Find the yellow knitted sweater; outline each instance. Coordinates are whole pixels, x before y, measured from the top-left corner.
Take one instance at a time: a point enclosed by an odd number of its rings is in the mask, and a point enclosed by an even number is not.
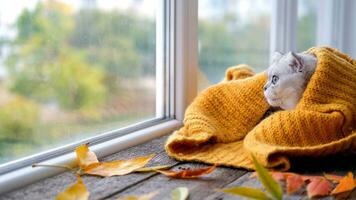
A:
[[[262,88],[266,81],[266,73],[254,75],[246,66],[230,68],[227,72],[225,81],[207,89],[200,94],[187,109],[185,114],[184,125],[180,130],[174,132],[168,139],[166,145],[166,150],[169,155],[179,160],[194,161],[199,161],[213,164],[253,169],[251,158],[252,153],[265,167],[286,170],[290,167],[289,158],[299,156],[313,156],[317,157],[344,152],[356,152],[356,61],[350,57],[332,48],[310,48],[308,52],[316,55],[318,60],[317,67],[298,105],[294,110],[277,112],[264,119],[263,117],[269,107],[264,98]]]

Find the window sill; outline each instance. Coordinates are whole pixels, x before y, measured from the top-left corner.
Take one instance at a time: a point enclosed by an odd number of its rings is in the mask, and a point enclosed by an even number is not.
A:
[[[146,142],[153,139],[171,132],[181,126],[183,124],[177,120],[172,120],[156,125],[137,131],[131,133],[90,147],[92,151],[94,151],[99,158],[106,156],[127,148]],[[19,188],[47,177],[53,176],[60,173],[64,171],[64,169],[50,168],[40,168],[42,167],[34,168],[29,166],[5,174],[0,176],[0,194]],[[73,152],[45,161],[46,164],[75,166],[75,153]]]

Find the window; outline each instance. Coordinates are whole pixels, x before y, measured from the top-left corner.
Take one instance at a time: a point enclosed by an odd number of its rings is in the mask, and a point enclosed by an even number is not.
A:
[[[164,86],[156,87],[157,84],[164,84],[160,77],[156,76],[157,71],[162,69],[156,68],[161,58],[156,59],[156,50],[164,47],[156,45],[156,32],[157,26],[156,13],[162,2],[157,0],[135,0],[117,1],[95,0],[36,0],[32,1],[3,1],[0,10],[0,34],[1,38],[0,73],[0,164],[57,147],[87,139],[105,132],[124,127],[140,122],[161,118],[164,114],[162,109],[164,100],[155,98],[162,93]]]
[[[259,0],[252,1],[240,0],[199,0],[199,60],[198,83],[198,89],[201,90],[212,84],[214,84],[222,80],[225,71],[228,67],[242,63],[250,65],[255,71],[259,72],[265,69],[268,64],[269,58],[270,32],[271,10],[271,5],[269,1]]]

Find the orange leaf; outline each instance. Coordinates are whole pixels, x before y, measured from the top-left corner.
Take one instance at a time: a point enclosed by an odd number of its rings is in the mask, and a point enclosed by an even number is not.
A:
[[[91,164],[99,162],[97,158],[97,157],[94,152],[90,151],[87,145],[88,144],[83,144],[75,149],[77,160],[77,162],[80,168],[83,169]]]
[[[286,181],[286,185],[288,194],[291,194],[297,191],[304,185],[304,181],[301,175],[291,173],[287,176]]]
[[[353,178],[353,173],[351,172],[350,171],[347,175],[340,180],[338,185],[336,187],[331,193],[333,195],[339,194],[344,192],[351,191],[356,188],[356,184]]]
[[[77,182],[59,194],[58,195],[56,198],[56,200],[87,200],[89,196],[89,193],[82,180],[79,176],[77,178]]]
[[[203,175],[208,174],[215,170],[216,169],[216,165],[214,165],[212,166],[203,168],[195,169],[189,169],[178,171],[179,172],[168,170],[157,170],[157,172],[159,172],[167,176],[174,178],[183,178],[187,179],[192,178],[196,178]]]
[[[311,181],[310,182],[307,186],[307,191],[309,199],[310,198],[324,196],[329,195],[330,191],[331,191],[332,187],[331,183],[325,178],[323,177],[319,177],[315,176],[317,177],[309,177],[307,178]]]
[[[155,155],[148,155],[150,156],[138,157],[133,159],[127,160],[120,160],[108,162],[93,163],[83,169],[84,173],[86,174],[107,177],[118,175],[125,175],[145,166],[154,156]]]
[[[341,179],[343,179],[343,176],[341,176],[330,174],[324,174],[325,178],[326,178],[334,183],[336,183],[340,182]]]
[[[276,180],[278,181],[283,180],[285,180],[287,176],[287,173],[279,172],[271,172],[272,177]]]

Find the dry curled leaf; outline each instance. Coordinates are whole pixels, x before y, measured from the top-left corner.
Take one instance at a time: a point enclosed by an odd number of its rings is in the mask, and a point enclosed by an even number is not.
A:
[[[187,179],[192,178],[196,178],[206,174],[208,174],[215,170],[216,168],[216,166],[214,165],[212,166],[203,168],[195,169],[188,169],[179,171],[163,170],[155,170],[167,176],[174,178],[183,178]]]
[[[353,173],[351,172],[349,172],[346,176],[339,180],[339,184],[336,187],[331,193],[333,195],[341,194],[342,193],[351,191],[355,189],[356,187],[356,183],[354,179],[353,178]]]
[[[287,193],[290,194],[291,194],[299,190],[303,187],[304,183],[303,177],[297,174],[291,173],[287,175],[286,181]]]
[[[56,200],[87,200],[89,196],[89,193],[82,180],[78,175],[77,180],[77,182],[59,194],[58,195],[56,198]]]
[[[122,198],[117,199],[119,200],[150,200],[159,193],[156,191],[153,192],[150,192],[150,193],[139,196],[129,196]]]
[[[325,196],[329,195],[331,190],[332,190],[332,186],[330,182],[325,178],[320,176],[316,176],[314,177],[310,177],[309,179],[310,183],[307,186],[307,193],[309,198],[311,198]]]
[[[84,174],[95,175],[99,176],[108,177],[118,175],[125,175],[145,166],[154,156],[153,153],[152,155],[134,158],[135,159],[125,160],[120,160],[108,162],[93,163],[83,169]]]
[[[77,161],[77,163],[81,169],[83,169],[88,166],[94,163],[98,163],[99,162],[97,158],[97,157],[94,152],[90,151],[87,145],[88,144],[84,144],[84,145],[79,146],[75,149]]]

